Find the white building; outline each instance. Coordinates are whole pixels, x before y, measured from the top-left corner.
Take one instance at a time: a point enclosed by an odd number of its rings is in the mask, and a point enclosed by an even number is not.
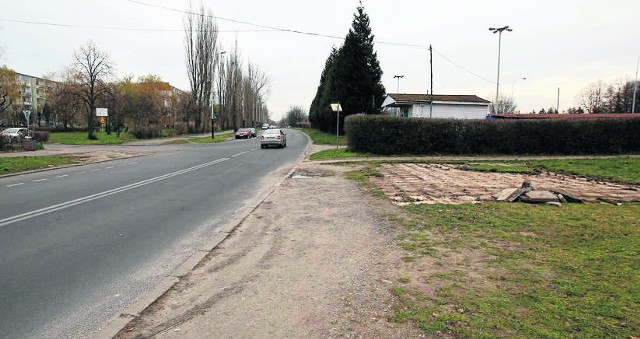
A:
[[[485,119],[488,113],[490,101],[486,100],[474,95],[439,95],[417,94],[399,94],[389,93],[381,106],[391,115],[407,117],[435,118],[474,119]]]

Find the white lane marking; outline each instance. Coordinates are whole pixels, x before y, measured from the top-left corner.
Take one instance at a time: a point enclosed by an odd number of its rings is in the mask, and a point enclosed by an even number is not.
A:
[[[222,158],[217,160],[195,166],[185,169],[169,173],[164,175],[141,181],[113,189],[83,197],[62,203],[43,208],[33,211],[10,217],[4,219],[0,219],[0,227],[21,221],[27,220],[35,217],[71,207],[109,196],[144,186],[180,175],[184,174],[229,160],[231,158]]]
[[[24,183],[22,182],[18,183],[12,184],[9,185],[6,185],[7,188],[19,186],[24,185]]]
[[[45,179],[41,179],[33,180],[33,183],[44,182],[42,181],[46,181],[49,179],[43,178]]]
[[[249,151],[244,151],[246,152],[242,152],[231,156],[231,158],[233,158],[249,153]]]
[[[66,174],[65,175],[61,175],[54,177],[57,178],[64,178],[69,176]]]
[[[109,166],[104,169],[111,169],[115,167],[116,166]]]

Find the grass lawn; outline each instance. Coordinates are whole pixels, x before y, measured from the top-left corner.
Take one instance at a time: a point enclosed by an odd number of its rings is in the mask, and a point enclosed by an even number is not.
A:
[[[77,158],[70,156],[44,156],[40,157],[4,157],[0,158],[0,174],[5,174],[21,172],[64,165],[80,163]]]
[[[453,205],[412,205],[401,207],[404,212],[388,217],[404,227],[404,232],[397,239],[397,243],[408,252],[403,259],[408,266],[406,275],[398,277],[390,292],[397,297],[393,318],[396,322],[412,324],[431,336],[464,337],[536,337],[553,338],[576,337],[610,337],[623,338],[638,337],[640,329],[640,203],[634,203],[618,206],[606,204],[565,204],[561,207],[515,203],[484,203]],[[554,171],[576,173],[591,177],[604,177],[631,182],[640,182],[640,159],[620,157],[616,158],[538,160],[534,161],[475,161],[468,166],[473,169],[505,172],[534,171],[543,166]],[[376,196],[385,195],[366,178],[381,175],[376,168],[380,162],[370,162],[365,169],[349,173],[348,177],[361,183]]]
[[[492,161],[480,162],[474,162],[469,164],[469,168],[474,170],[504,172],[511,172],[530,173],[539,170],[546,170],[563,173],[581,175],[604,180],[609,180],[633,183],[640,183],[640,158],[622,157],[596,157],[588,159],[562,159],[540,160],[507,161],[501,162]]]
[[[220,133],[216,133],[214,138],[213,140],[210,136],[206,137],[203,137],[188,139],[189,142],[202,143],[215,143],[222,142],[234,137],[234,133],[226,133],[222,134]]]
[[[344,159],[353,158],[357,157],[364,158],[372,156],[371,154],[365,153],[356,153],[348,151],[348,149],[344,148],[338,149],[330,149],[321,151],[315,153],[310,156],[310,160],[316,160],[339,159]]]
[[[322,132],[316,129],[308,128],[303,128],[299,130],[308,135],[312,140],[314,144],[325,145],[336,145],[336,134]],[[347,146],[348,144],[347,137],[343,135],[340,135],[339,140],[339,146]]]
[[[395,218],[406,227],[407,232],[397,240],[410,253],[406,260],[422,267],[428,262],[435,268],[417,281],[406,278],[400,279],[392,291],[399,299],[395,309],[395,321],[412,323],[430,334],[443,333],[456,337],[633,337],[640,333],[640,226],[640,204],[627,204],[620,206],[596,204],[566,204],[561,209],[540,205],[487,203],[479,205],[417,205],[405,207],[408,216]]]
[[[136,140],[134,137],[125,132],[121,133],[119,139],[114,132],[110,135],[106,133],[96,133],[97,140],[89,140],[86,132],[55,132],[50,134],[48,143],[59,143],[69,145],[99,145],[120,144],[127,142]]]

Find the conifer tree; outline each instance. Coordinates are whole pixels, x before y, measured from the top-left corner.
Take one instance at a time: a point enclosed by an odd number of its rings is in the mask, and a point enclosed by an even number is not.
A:
[[[382,73],[374,47],[374,36],[371,31],[369,16],[364,12],[364,8],[360,2],[354,17],[351,28],[345,39],[343,46],[339,50],[334,49],[325,64],[318,89],[310,110],[310,119],[313,126],[327,132],[332,132],[336,130],[336,113],[331,110],[329,104],[339,101],[343,109],[340,118],[340,130],[343,131],[344,119],[348,115],[360,113],[378,114],[385,94],[385,89],[381,82]]]

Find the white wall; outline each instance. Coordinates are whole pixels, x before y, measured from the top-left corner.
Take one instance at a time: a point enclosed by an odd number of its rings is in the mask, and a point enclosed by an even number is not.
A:
[[[488,112],[488,106],[483,104],[484,105],[461,103],[444,103],[434,102],[433,106],[432,117],[437,118],[473,119],[485,119]],[[424,117],[429,118],[429,105],[416,104],[411,107],[410,112],[410,117]]]

